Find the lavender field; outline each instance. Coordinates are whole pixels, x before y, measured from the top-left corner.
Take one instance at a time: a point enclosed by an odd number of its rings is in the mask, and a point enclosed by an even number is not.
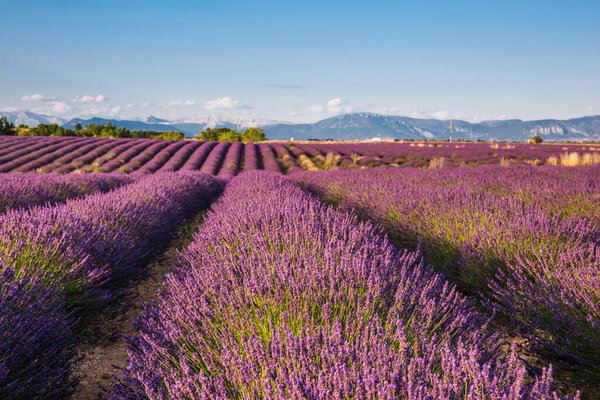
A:
[[[0,136],[0,173],[15,172],[32,172],[61,174],[94,172],[105,173],[119,172],[135,176],[149,173],[197,170],[229,179],[243,171],[259,169],[285,174],[305,170],[358,169],[382,166],[396,166],[434,169],[448,167],[492,165],[508,166],[513,165],[591,165],[600,163],[600,146],[580,144],[469,143],[427,142],[369,143],[285,142],[239,143],[186,140],[179,141],[161,140],[62,137]]]
[[[432,142],[370,143],[273,142],[245,143],[96,138],[0,137],[0,399],[575,399],[600,399],[600,148],[594,145]]]

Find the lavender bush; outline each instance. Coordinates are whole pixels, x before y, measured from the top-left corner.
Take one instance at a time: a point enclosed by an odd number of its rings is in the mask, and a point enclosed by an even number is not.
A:
[[[71,329],[71,323],[62,298],[52,286],[47,286],[35,278],[27,276],[19,277],[9,268],[0,263],[0,399],[53,399],[64,398],[72,393],[77,380],[71,377],[70,361],[75,355],[75,342]]]
[[[99,158],[104,155],[111,150],[122,144],[122,142],[115,140],[103,140],[99,142],[101,145],[93,150],[86,153],[73,159],[70,163],[66,164],[55,169],[53,172],[58,173],[68,173],[77,170]]]
[[[168,279],[159,300],[135,323],[140,335],[130,339],[130,362],[120,383],[109,396],[114,399],[289,398],[385,398],[438,399],[473,398],[508,399],[556,399],[550,388],[552,381],[550,367],[532,384],[525,384],[525,370],[513,351],[507,359],[498,356],[499,337],[486,331],[487,322],[455,288],[425,265],[417,253],[396,250],[375,226],[324,205],[284,178],[262,172],[247,172],[233,179]]]
[[[135,144],[126,150],[120,153],[117,153],[116,156],[100,166],[99,171],[105,173],[114,171],[120,168],[126,164],[130,160],[134,157],[141,153],[146,149],[151,146],[157,144],[152,141],[148,140],[139,140],[139,142]]]
[[[65,138],[64,140],[56,141],[48,141],[40,143],[41,145],[36,147],[23,149],[22,151],[15,152],[1,158],[0,159],[0,172],[8,172],[16,169],[47,154],[59,149],[60,149],[74,141],[74,138]]]
[[[51,162],[46,163],[42,167],[38,168],[38,172],[48,173],[52,172],[66,165],[68,165],[74,160],[80,157],[90,153],[101,147],[105,142],[101,140],[92,140],[86,143],[88,144],[82,143],[71,151],[67,153],[62,156],[55,159]]]
[[[238,171],[241,157],[243,150],[244,146],[245,145],[239,142],[235,142],[229,147],[225,156],[221,167],[219,171],[218,176],[225,179],[230,179],[236,175]]]
[[[17,149],[12,146],[13,150],[4,154],[0,158],[0,165],[14,160],[24,155],[26,155],[44,147],[52,143],[55,143],[55,138],[35,138],[38,140],[32,140],[22,141],[27,144],[25,146],[21,146]]]
[[[112,160],[120,154],[125,152],[135,146],[143,143],[143,140],[136,140],[122,139],[118,141],[118,145],[113,147],[107,152],[96,158],[87,160],[87,164],[76,168],[81,172],[100,172],[100,167]],[[113,170],[114,168],[110,169]]]
[[[220,168],[227,151],[231,144],[230,142],[218,142],[211,151],[206,158],[200,169],[200,171],[204,172],[209,174],[216,175]]]
[[[190,155],[188,160],[183,165],[180,170],[183,171],[199,170],[203,164],[207,157],[216,146],[218,142],[205,142],[199,147]]]
[[[99,192],[106,192],[123,185],[133,182],[133,179],[120,175],[105,174],[95,175],[63,175],[28,173],[24,174],[0,174],[0,214],[8,210],[43,205],[49,205],[64,202],[68,199]]]
[[[25,138],[25,139],[18,137],[5,137],[7,136],[1,138],[0,147],[0,157],[5,155],[19,150],[31,145],[35,139],[33,138]]]
[[[120,172],[129,173],[139,170],[140,168],[148,162],[157,154],[163,149],[171,143],[167,141],[161,141],[152,144],[146,148],[136,156],[132,158],[119,169]]]
[[[36,157],[30,161],[23,164],[14,169],[15,172],[24,172],[33,171],[39,168],[52,163],[57,159],[76,150],[89,143],[93,142],[93,139],[86,138],[75,142],[76,143],[71,142],[67,145],[64,145],[49,153],[42,155]]]
[[[251,142],[244,144],[244,154],[243,171],[247,171],[260,169],[260,165],[258,149],[257,145]]]
[[[176,152],[173,155],[157,172],[170,172],[178,170],[187,161],[191,154],[193,154],[196,149],[201,146],[205,142],[199,141],[195,141],[191,142],[188,142]]]
[[[187,144],[185,141],[178,141],[169,144],[163,150],[159,152],[149,161],[145,164],[139,169],[135,171],[136,174],[153,173],[159,169],[180,149]]]
[[[184,219],[207,205],[212,198],[221,190],[221,182],[207,175],[199,173],[171,173],[150,176],[139,181],[108,193],[89,196],[83,199],[70,201],[64,205],[9,212],[0,217],[0,258],[18,274],[30,273],[63,291],[69,306],[83,313],[102,306],[118,297],[120,293],[117,289],[139,273],[139,269],[146,264],[151,257],[167,245],[170,235],[183,223]]]
[[[269,144],[265,143],[260,143],[258,145],[263,165],[263,169],[269,172],[276,173],[281,173],[281,170],[274,153],[273,148]]]
[[[325,174],[300,174],[295,177],[324,199],[382,224],[391,235],[395,242],[407,247],[416,247],[420,242],[427,260],[465,291],[478,296],[491,308],[503,311],[529,340],[535,350],[561,362],[583,367],[587,374],[599,380],[600,330],[598,271],[598,245],[600,237],[599,167],[490,167],[475,170],[463,168],[434,171],[411,169],[375,169],[367,171],[337,171]]]
[[[150,259],[167,245],[170,237],[186,219],[208,204],[222,189],[222,181],[200,172],[158,174],[150,176],[106,194],[93,195],[61,205],[8,212],[0,217],[0,393],[6,395],[1,398],[58,398],[68,395],[76,381],[70,378],[74,341],[70,328],[80,331],[91,314],[103,311],[123,294],[129,281],[138,276]]]

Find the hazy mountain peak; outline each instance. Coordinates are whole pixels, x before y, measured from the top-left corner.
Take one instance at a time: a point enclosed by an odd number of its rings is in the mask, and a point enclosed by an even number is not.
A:
[[[200,115],[194,114],[172,121],[151,115],[145,119],[123,120],[100,118],[81,119],[77,118],[67,121],[59,117],[37,114],[28,111],[0,112],[16,125],[25,124],[33,127],[42,124],[58,123],[67,128],[73,128],[78,123],[85,125],[91,123],[103,124],[109,122],[118,127],[124,126],[131,130],[180,131],[191,137],[199,133],[202,129],[220,127],[243,129],[256,126],[263,127],[269,139],[281,140],[330,139],[353,140],[366,140],[374,138],[414,139],[431,139],[446,140],[450,137],[449,120],[419,119],[400,116],[384,115],[367,112],[337,115],[314,123],[298,124],[243,117],[234,118],[217,114]],[[568,140],[583,141],[600,140],[600,115],[562,120],[549,119],[534,121],[523,121],[518,119],[487,121],[476,123],[453,119],[453,139],[516,141],[526,141],[535,135],[539,135],[547,141],[564,141]]]
[[[151,115],[145,119],[145,122],[150,123],[169,123],[172,121],[164,119]]]

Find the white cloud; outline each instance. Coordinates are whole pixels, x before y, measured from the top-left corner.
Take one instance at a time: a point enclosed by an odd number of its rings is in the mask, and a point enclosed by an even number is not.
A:
[[[308,111],[316,113],[320,113],[324,111],[324,110],[323,106],[317,105],[313,105],[308,108]]]
[[[136,104],[132,103],[128,104],[124,107],[127,109],[131,109],[130,108],[136,107]]]
[[[216,99],[213,100],[207,101],[205,105],[205,109],[209,110],[218,109],[230,109],[235,107],[238,105],[239,101],[235,100],[230,97],[224,97]]]
[[[22,96],[21,100],[26,102],[35,101],[52,101],[57,99],[54,97],[48,97],[38,93],[36,94]]]
[[[71,106],[67,103],[63,101],[48,101],[48,106],[41,107],[31,110],[35,113],[47,115],[61,115],[66,113],[71,110]]]
[[[78,103],[100,103],[107,100],[107,99],[104,95],[100,94],[96,96],[83,95],[74,99],[73,98],[73,102]]]
[[[169,107],[188,106],[193,106],[197,104],[198,103],[194,100],[193,100],[187,99],[189,100],[180,100],[172,101],[166,105],[167,109]]]
[[[3,112],[13,112],[18,111],[18,108],[14,107],[7,107],[2,109]]]
[[[48,104],[52,104],[52,111],[53,111],[59,114],[63,114],[67,112],[71,109],[70,105],[63,101],[54,101],[56,102],[51,102]]]
[[[334,113],[348,113],[352,111],[352,108],[347,101],[343,100],[340,98],[336,98],[329,100],[327,103],[327,111]]]
[[[443,120],[447,119],[449,114],[447,110],[441,110],[431,113],[432,118]]]
[[[148,102],[144,103],[141,105],[143,108],[146,108],[150,106],[150,103]]]

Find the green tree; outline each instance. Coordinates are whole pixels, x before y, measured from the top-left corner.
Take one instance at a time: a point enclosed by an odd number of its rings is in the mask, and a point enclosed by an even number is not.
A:
[[[241,134],[242,141],[247,142],[255,142],[264,141],[267,139],[265,134],[262,128],[258,127],[252,127],[247,129]]]
[[[160,132],[153,136],[153,139],[174,140],[183,140],[185,137],[183,133],[174,131],[169,131],[167,132]]]
[[[103,127],[103,125],[99,125],[94,123],[91,123],[87,125],[85,129],[88,133],[90,137],[100,137]]]
[[[216,141],[218,140],[219,132],[215,129],[207,128],[205,129],[200,131],[200,140],[212,141]]]
[[[538,135],[534,136],[533,136],[531,140],[532,143],[538,144],[543,142],[543,139]]]
[[[14,124],[8,121],[7,117],[4,117],[0,118],[0,135],[15,135],[15,128]]]
[[[231,129],[227,129],[227,130],[222,131],[219,133],[218,140],[220,141],[237,142],[242,140],[241,134],[236,131]]]

